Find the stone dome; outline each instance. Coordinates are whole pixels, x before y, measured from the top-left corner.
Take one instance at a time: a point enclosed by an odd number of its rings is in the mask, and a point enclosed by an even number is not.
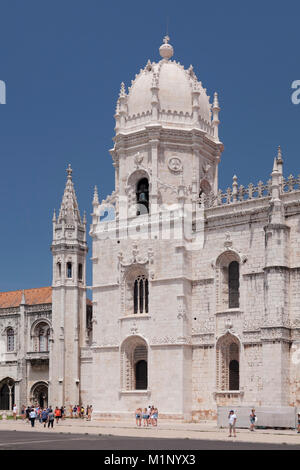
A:
[[[186,114],[187,113],[191,115],[193,111],[193,90],[198,90],[199,94],[199,115],[206,121],[211,121],[211,105],[205,90],[197,79],[192,66],[186,70],[180,63],[169,59],[173,54],[173,47],[165,42],[160,48],[160,53],[163,58],[160,62],[156,63],[148,61],[147,65],[142,69],[132,82],[127,98],[127,108],[128,116],[135,116],[144,113],[151,112],[153,96],[152,91],[153,86],[157,87],[158,91],[157,95],[158,99],[158,104],[160,111],[168,111]]]
[[[116,124],[115,130],[117,134],[122,131],[134,131],[145,128],[148,124],[159,123],[163,126],[186,129],[198,128],[202,130],[209,136],[218,142],[218,114],[220,110],[216,93],[212,106],[205,89],[195,74],[192,65],[187,70],[178,62],[171,60],[174,52],[173,47],[168,43],[169,39],[167,35],[159,49],[162,59],[158,62],[147,62],[146,66],[136,75],[126,93],[125,85],[122,83],[115,114]]]

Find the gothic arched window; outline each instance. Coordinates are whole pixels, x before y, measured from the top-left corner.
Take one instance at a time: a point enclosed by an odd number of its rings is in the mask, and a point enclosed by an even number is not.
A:
[[[137,214],[138,215],[149,213],[149,183],[147,178],[143,178],[138,181],[136,189]]]
[[[235,391],[239,390],[240,386],[240,379],[239,381],[240,373],[239,369],[240,357],[240,349],[238,339],[230,333],[228,333],[220,338],[217,343],[216,353],[217,365],[217,390],[222,391],[222,390],[229,391]]]
[[[39,352],[48,352],[49,350],[49,343],[50,329],[47,323],[39,323],[35,329],[35,335],[34,333],[35,339],[35,350]]]
[[[136,337],[131,337],[125,340],[121,347],[121,388],[124,390],[147,390],[148,386],[148,349],[145,342],[142,338],[134,336]]]
[[[134,284],[134,313],[137,314],[148,313],[148,280],[144,275],[140,275],[135,279]]]
[[[239,306],[239,264],[237,261],[233,261],[229,264],[228,269],[228,284],[229,304],[229,308],[238,308]]]
[[[10,327],[7,331],[7,352],[13,352],[15,348],[14,339],[14,330],[11,328]]]

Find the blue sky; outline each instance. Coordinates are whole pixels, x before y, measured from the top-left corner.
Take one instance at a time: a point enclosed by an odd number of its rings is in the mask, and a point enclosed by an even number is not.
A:
[[[121,81],[128,85],[148,59],[159,60],[158,49],[166,32],[166,20],[168,16],[170,41],[175,51],[174,57],[187,67],[191,64],[211,96],[218,90],[221,108],[220,137],[225,146],[219,171],[219,186],[224,189],[232,183],[232,177],[236,172],[240,184],[256,183],[260,179],[266,181],[269,177],[278,145],[282,146],[285,175],[300,173],[299,157],[300,151],[299,133],[300,107],[291,103],[291,83],[300,78],[299,29],[300,5],[295,2],[221,1],[206,2],[192,1],[126,1],[103,2],[99,0],[0,0],[0,79],[6,82],[8,103],[0,106],[0,183],[1,244],[0,291],[52,285],[52,260],[50,251],[53,208],[59,209],[65,184],[67,163],[72,163],[73,179],[81,212],[87,211],[89,224],[94,184],[98,184],[101,200],[114,189],[114,174],[109,150],[112,146],[115,105]],[[88,264],[88,284],[91,284],[90,262]]]

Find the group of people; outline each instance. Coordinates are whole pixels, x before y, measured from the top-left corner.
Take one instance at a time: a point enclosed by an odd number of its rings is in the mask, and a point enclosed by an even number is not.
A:
[[[158,416],[158,409],[153,406],[149,405],[148,407],[143,409],[141,408],[137,408],[135,412],[136,424],[137,426],[141,427],[142,425],[142,420],[143,422],[143,426],[146,427],[151,425],[153,426],[157,426]]]
[[[43,408],[38,406],[37,407],[29,406],[27,408],[23,407],[21,411],[22,420],[25,421],[30,422],[33,428],[37,419],[45,427],[47,426],[53,428],[54,420],[58,423],[59,419],[64,419],[65,412],[64,407],[56,407],[53,411],[52,407]]]
[[[34,406],[26,406],[28,407],[23,406],[21,410],[21,416],[23,421],[30,422],[33,428],[37,419],[45,427],[47,426],[53,428],[54,420],[58,424],[60,420],[64,420],[67,414],[66,407],[62,406],[60,407],[56,406],[54,409],[50,406],[46,407]],[[92,411],[92,406],[89,404],[85,410],[83,406],[76,406],[72,407],[70,404],[69,417],[76,418],[85,418],[89,421],[91,421]],[[13,407],[13,415],[14,419],[17,419],[17,408],[15,404]]]
[[[88,421],[91,421],[92,411],[92,405],[87,405],[86,409],[82,406],[78,405],[74,405],[73,407],[70,405],[69,413],[70,417],[75,418],[82,418],[82,420],[85,416]]]

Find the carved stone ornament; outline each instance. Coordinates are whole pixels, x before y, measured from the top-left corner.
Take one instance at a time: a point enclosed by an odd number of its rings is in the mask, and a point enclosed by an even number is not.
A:
[[[181,172],[183,168],[181,159],[178,157],[172,156],[174,157],[170,157],[168,161],[168,167],[170,171],[177,173]]]
[[[143,160],[143,155],[142,155],[138,152],[134,157],[134,161],[137,168],[139,168],[139,167],[141,164]]]

